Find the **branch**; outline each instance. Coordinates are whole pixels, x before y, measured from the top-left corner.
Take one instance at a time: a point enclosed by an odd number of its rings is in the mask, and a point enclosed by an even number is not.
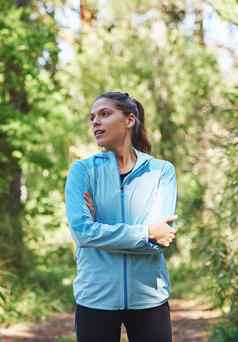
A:
[[[236,14],[234,14],[232,18],[227,14],[223,12],[220,8],[216,7],[217,6],[213,3],[215,2],[211,0],[205,0],[205,4],[206,3],[212,7],[216,12],[223,20],[228,21],[232,24],[236,26],[238,26],[238,20],[237,18],[236,20]],[[238,19],[238,15],[237,17]]]

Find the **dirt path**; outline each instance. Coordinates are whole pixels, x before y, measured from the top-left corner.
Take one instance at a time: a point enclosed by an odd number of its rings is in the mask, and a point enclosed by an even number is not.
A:
[[[208,327],[218,321],[220,315],[221,315],[219,311],[210,309],[209,305],[201,302],[197,303],[191,300],[173,299],[169,300],[171,310],[171,314],[173,335],[173,342],[208,342]],[[71,342],[75,341],[73,330],[74,328],[74,314],[59,314],[40,324],[32,324],[28,323],[24,324],[19,324],[6,328],[0,327],[0,342],[18,342],[22,341],[29,342],[35,342],[39,341],[44,342]],[[122,326],[122,335],[121,342],[127,342],[126,332],[124,326]]]

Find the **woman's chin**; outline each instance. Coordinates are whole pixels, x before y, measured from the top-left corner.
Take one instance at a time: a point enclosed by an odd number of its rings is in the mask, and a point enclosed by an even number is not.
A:
[[[101,147],[104,147],[106,145],[102,142],[98,141],[96,141],[97,145]]]
[[[106,144],[102,142],[97,141],[97,145],[105,150],[110,150],[111,146],[108,144]]]
[[[97,141],[97,145],[100,147],[107,149],[107,144],[103,143],[104,142]]]

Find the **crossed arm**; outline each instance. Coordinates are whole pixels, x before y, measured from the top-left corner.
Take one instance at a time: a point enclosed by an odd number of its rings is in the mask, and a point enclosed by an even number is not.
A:
[[[119,253],[138,254],[152,254],[161,252],[161,246],[149,240],[149,224],[127,224],[123,222],[115,224],[107,224],[95,221],[94,220],[84,198],[84,193],[89,190],[89,176],[86,168],[81,161],[76,161],[70,168],[65,186],[65,194],[66,212],[71,233],[75,241],[79,246],[84,248],[91,247],[103,249],[113,252]],[[159,222],[175,212],[177,191],[176,186],[176,175],[175,168],[172,163],[166,162],[162,173],[158,190],[158,197],[163,199],[163,201],[158,201]]]

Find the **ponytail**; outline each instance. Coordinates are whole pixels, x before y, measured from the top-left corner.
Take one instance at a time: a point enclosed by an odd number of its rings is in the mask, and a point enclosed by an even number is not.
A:
[[[151,145],[148,139],[145,126],[145,120],[144,109],[142,105],[138,100],[134,99],[133,98],[133,102],[136,104],[138,112],[138,119],[135,124],[132,131],[132,143],[135,148],[146,153],[151,153]]]

